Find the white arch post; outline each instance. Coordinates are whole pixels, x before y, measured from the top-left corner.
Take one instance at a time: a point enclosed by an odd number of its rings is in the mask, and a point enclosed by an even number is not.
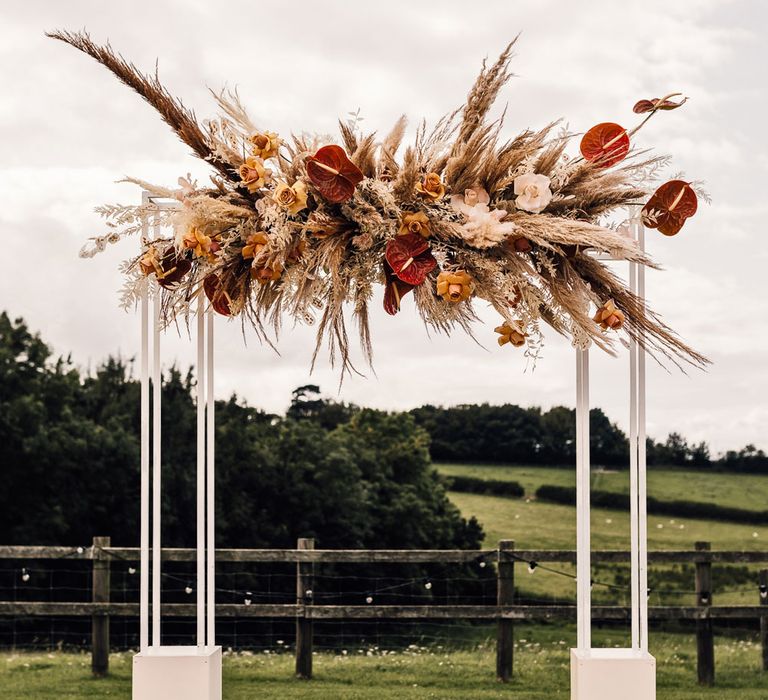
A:
[[[629,392],[630,436],[629,440],[630,468],[631,647],[626,648],[592,648],[591,639],[590,446],[589,417],[589,350],[576,349],[576,429],[577,529],[577,647],[571,650],[571,699],[579,700],[655,700],[655,660],[648,650],[646,465],[646,388],[644,339],[642,334],[629,342],[630,363]],[[644,266],[635,262],[630,262],[630,288],[644,304],[645,292]],[[645,234],[638,206],[630,211],[630,232],[643,252],[645,248]]]
[[[200,288],[195,303],[196,376],[197,442],[196,477],[196,520],[197,564],[195,588],[196,598],[196,645],[171,646],[162,644],[162,466],[161,433],[162,427],[161,356],[162,316],[160,288],[148,277],[140,298],[141,332],[141,504],[140,531],[140,650],[133,660],[133,700],[221,700],[221,648],[215,644],[215,504],[214,329],[213,312]],[[149,239],[150,215],[153,211],[152,239],[161,238],[160,210],[176,207],[175,202],[158,200],[145,191],[141,202],[147,210],[142,223],[142,237]],[[152,338],[151,368],[150,363],[150,334]],[[152,546],[150,568],[150,525]],[[150,295],[152,299],[152,311],[150,315]]]

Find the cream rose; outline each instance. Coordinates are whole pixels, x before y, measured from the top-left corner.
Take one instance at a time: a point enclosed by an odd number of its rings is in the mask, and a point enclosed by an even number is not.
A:
[[[293,216],[307,207],[307,190],[306,185],[303,181],[299,180],[291,186],[284,182],[278,184],[273,194],[272,199],[281,207],[285,209]]]
[[[519,176],[514,181],[514,192],[517,197],[515,201],[517,208],[532,213],[539,213],[545,209],[552,199],[552,194],[550,188],[550,178],[540,174],[527,173]]]

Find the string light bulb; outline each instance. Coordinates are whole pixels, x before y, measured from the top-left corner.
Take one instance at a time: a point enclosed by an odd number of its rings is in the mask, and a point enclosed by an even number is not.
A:
[[[365,601],[367,604],[371,604],[373,602],[373,598],[371,596],[367,596],[369,597],[366,597]]]
[[[30,575],[26,568],[22,568],[22,575],[21,577],[23,582],[28,582],[30,579]]]
[[[482,559],[479,563],[479,567],[481,568],[485,568],[486,566],[486,562],[483,560]]]
[[[424,588],[427,590],[431,590],[432,586],[432,582],[430,581],[426,581],[424,585]]]
[[[76,549],[77,554],[82,554],[84,553],[84,549],[82,546],[78,546]]]
[[[251,605],[252,601],[251,597],[253,593],[249,592],[246,592],[246,596],[244,600],[244,603],[246,606]]]
[[[759,589],[760,598],[764,599],[768,598],[768,586],[765,584],[760,584]]]
[[[128,574],[130,575],[134,575],[136,572],[136,568],[132,567],[128,567]]]
[[[536,561],[533,561],[529,562],[528,567],[527,569],[529,574],[533,574],[535,571],[538,565]]]
[[[191,586],[187,585],[184,590],[184,592],[188,595],[192,594],[193,590],[193,589]]]

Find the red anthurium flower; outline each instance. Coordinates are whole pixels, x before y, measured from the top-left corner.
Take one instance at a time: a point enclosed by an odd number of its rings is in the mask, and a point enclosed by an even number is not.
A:
[[[697,210],[697,196],[689,183],[681,180],[673,180],[659,187],[643,209],[642,214],[643,223],[648,227],[657,229],[662,233],[669,236],[677,234],[687,219],[693,216]]]
[[[629,152],[630,142],[626,129],[615,123],[602,123],[593,127],[583,136],[580,146],[580,151],[585,159],[602,167],[609,167],[623,160]]]
[[[386,286],[384,300],[384,307],[386,312],[393,315],[399,311],[401,298],[417,286],[423,283],[431,271],[438,265],[431,252],[428,242],[418,233],[399,235],[387,243],[384,266],[386,278]]]
[[[356,185],[365,178],[362,173],[350,160],[342,147],[336,145],[328,145],[319,149],[314,156],[307,158],[306,165],[308,177],[323,197],[331,203],[340,203],[349,199],[353,196]]]
[[[203,287],[205,294],[211,303],[214,310],[218,313],[225,316],[231,316],[231,311],[230,306],[231,300],[229,295],[224,289],[218,276],[214,273],[207,276],[204,280]]]
[[[412,286],[417,286],[423,283],[429,273],[436,267],[437,263],[431,252],[428,242],[418,233],[399,235],[389,241],[386,247],[385,257],[391,269],[398,279]]]
[[[164,252],[160,261],[160,266],[162,270],[162,274],[157,274],[157,280],[159,285],[165,288],[172,288],[181,280],[192,267],[191,262],[182,255],[178,254],[172,244]]]
[[[412,291],[415,287],[401,280],[396,276],[387,262],[385,261],[384,266],[386,281],[384,300],[384,308],[387,313],[394,316],[400,309],[400,301],[408,292]]]

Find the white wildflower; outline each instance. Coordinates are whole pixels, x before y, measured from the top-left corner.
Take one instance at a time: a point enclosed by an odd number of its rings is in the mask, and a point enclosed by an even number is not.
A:
[[[476,187],[465,190],[465,195],[452,195],[451,200],[452,207],[466,217],[466,222],[462,225],[460,234],[465,241],[476,248],[488,248],[499,244],[517,228],[513,222],[503,222],[502,220],[508,213],[503,210],[489,208],[490,195],[482,188]]]

